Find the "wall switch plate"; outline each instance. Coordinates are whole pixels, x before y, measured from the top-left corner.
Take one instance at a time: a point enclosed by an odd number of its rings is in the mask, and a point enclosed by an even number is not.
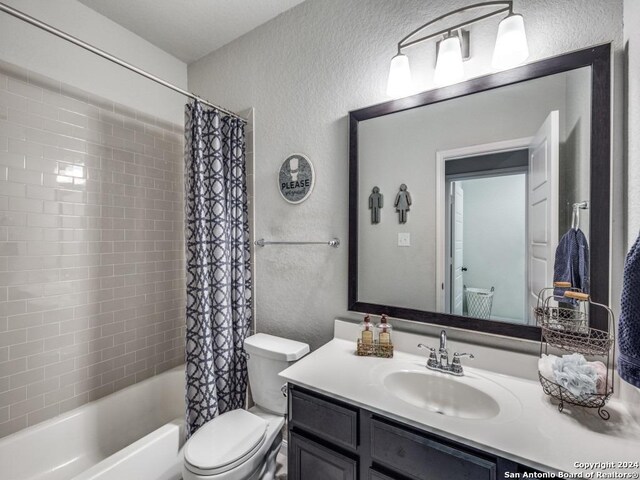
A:
[[[398,233],[398,246],[403,247],[409,247],[411,243],[410,238],[410,233]]]

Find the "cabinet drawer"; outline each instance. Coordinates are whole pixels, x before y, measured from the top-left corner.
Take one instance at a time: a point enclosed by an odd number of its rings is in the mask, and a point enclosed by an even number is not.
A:
[[[289,452],[289,478],[292,480],[356,480],[357,476],[357,461],[336,452],[302,436],[292,432],[290,438],[291,443]]]
[[[290,393],[291,397],[290,412],[290,420],[291,426],[300,428],[320,437],[338,446],[353,450],[357,449],[358,429],[358,411],[332,402],[297,390],[293,388]]]
[[[371,469],[369,469],[368,480],[394,480],[393,478],[383,474],[375,470]]]
[[[385,466],[413,479],[420,480],[496,480],[496,463],[489,460],[435,441],[399,427],[373,419],[371,431],[371,454],[373,461]]]

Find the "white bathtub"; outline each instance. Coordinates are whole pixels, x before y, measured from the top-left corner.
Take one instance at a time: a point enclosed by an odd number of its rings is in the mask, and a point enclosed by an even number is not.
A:
[[[0,439],[0,475],[3,480],[171,480],[180,478],[181,460],[179,453],[184,437],[184,367],[178,367],[131,386],[55,418]]]

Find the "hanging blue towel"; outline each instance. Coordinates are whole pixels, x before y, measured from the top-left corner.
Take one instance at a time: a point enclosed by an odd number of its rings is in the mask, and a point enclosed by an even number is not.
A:
[[[640,236],[636,241],[627,255],[625,263],[621,301],[621,310],[618,328],[618,342],[619,346],[618,365],[618,374],[625,381],[640,388]]]
[[[589,293],[589,249],[586,237],[580,229],[571,228],[559,241],[555,256],[554,273],[554,282],[567,282],[571,283],[572,287],[580,289],[583,293]],[[564,299],[563,296],[567,288],[555,288],[554,295],[559,302],[561,300],[569,303],[576,304],[575,300]]]

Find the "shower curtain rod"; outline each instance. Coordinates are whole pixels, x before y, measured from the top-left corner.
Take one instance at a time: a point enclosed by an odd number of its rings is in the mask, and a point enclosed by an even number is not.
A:
[[[0,2],[0,10],[30,24],[78,46],[131,71],[179,93],[234,117],[246,123],[246,119],[235,113],[219,106],[211,103],[196,95],[166,81],[127,62],[58,29],[12,7]]]

